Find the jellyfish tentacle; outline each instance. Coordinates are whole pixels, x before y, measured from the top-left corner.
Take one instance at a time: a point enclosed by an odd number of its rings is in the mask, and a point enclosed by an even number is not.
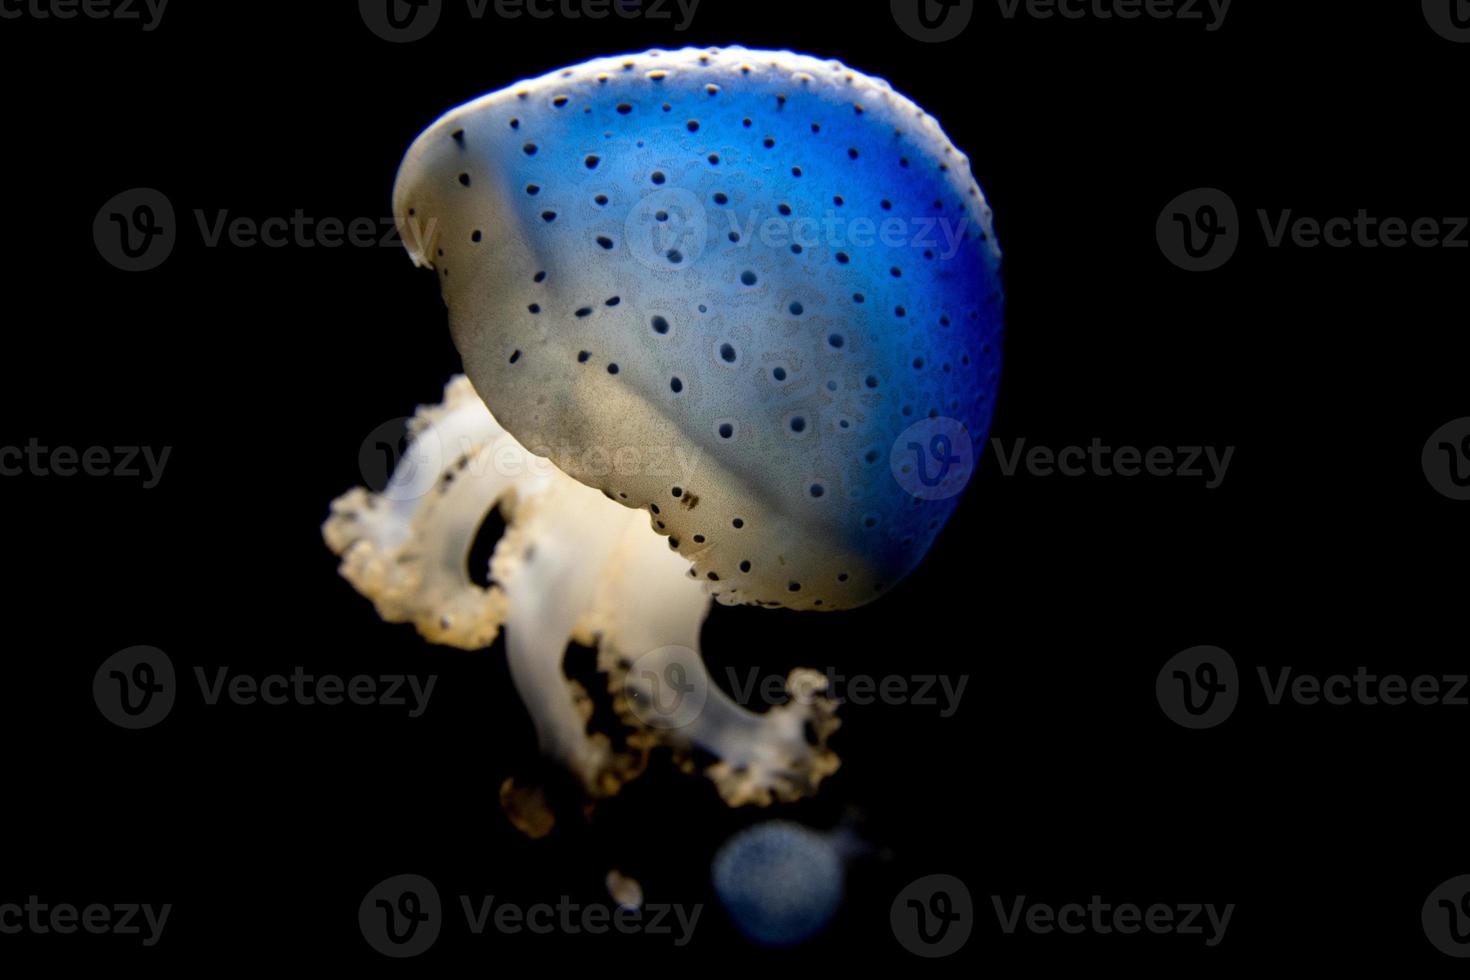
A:
[[[505,597],[498,587],[482,588],[468,576],[466,558],[485,515],[515,490],[533,490],[526,480],[517,482],[494,462],[497,454],[520,448],[485,407],[462,375],[447,384],[443,405],[421,408],[409,425],[411,442],[381,494],[357,488],[333,501],[322,532],[328,547],[342,559],[339,571],[362,594],[372,600],[379,615],[387,622],[411,622],[428,641],[465,649],[479,649],[492,645],[506,616]]]
[[[607,673],[616,708],[626,722],[646,729],[653,738],[685,754],[696,747],[720,758],[705,771],[729,805],[767,805],[775,800],[788,801],[813,794],[821,780],[838,768],[839,760],[825,743],[838,726],[833,699],[825,695],[826,677],[804,667],[792,672],[787,681],[788,702],[759,713],[749,710],[732,699],[710,678],[699,651],[700,630],[711,602],[703,583],[688,576],[689,562],[641,527],[624,537],[618,563],[625,574],[605,580],[598,604],[599,666]],[[698,711],[677,712],[662,725],[656,715],[660,693],[653,689],[672,668],[683,671],[677,682],[698,701]]]
[[[506,640],[512,680],[535,721],[543,753],[566,764],[595,796],[616,790],[616,777],[629,763],[612,756],[606,736],[589,736],[585,730],[590,707],[585,693],[564,675],[562,665],[566,649],[586,611],[628,525],[637,519],[637,513],[607,502],[601,493],[561,476],[543,494],[525,502],[492,559],[492,576],[503,585],[507,599]]]
[[[593,800],[611,795],[642,770],[649,748],[669,744],[688,766],[694,748],[719,757],[706,771],[730,806],[808,796],[838,764],[825,739],[837,727],[832,700],[820,694],[826,680],[814,671],[794,671],[787,683],[792,701],[757,714],[734,702],[713,683],[698,654],[701,629],[712,602],[705,583],[690,577],[690,563],[649,526],[648,518],[566,475],[522,446],[498,424],[462,375],[446,385],[444,404],[421,408],[408,426],[412,441],[381,494],[356,489],[334,501],[322,531],[327,544],[342,560],[339,572],[390,622],[412,622],[428,641],[466,649],[488,648],[504,629],[511,679],[532,717],[543,753],[570,769]],[[645,669],[663,670],[659,649],[681,650],[690,682],[700,693],[700,711],[675,728],[650,723],[630,702],[649,697],[631,663],[641,657]],[[573,641],[597,645],[619,715],[632,728],[627,751],[615,751],[604,733],[588,733],[591,698],[563,669],[567,645]],[[547,832],[554,821],[541,793],[505,782],[501,798],[512,821],[533,837]],[[507,526],[491,557],[489,587],[480,587],[468,574],[467,559],[485,515],[499,506]]]
[[[412,622],[428,641],[466,649],[488,648],[505,627],[512,680],[531,713],[544,752],[569,767],[594,794],[607,784],[606,773],[627,766],[610,754],[605,738],[586,735],[586,693],[563,675],[561,667],[568,640],[606,570],[607,557],[637,513],[612,504],[524,449],[498,424],[463,375],[449,381],[442,405],[421,407],[408,427],[412,441],[380,495],[358,488],[335,500],[322,532],[330,548],[342,558],[340,573],[373,602],[381,617],[390,622]],[[499,505],[508,524],[491,560],[491,586],[482,588],[469,577],[466,560],[485,516]]]

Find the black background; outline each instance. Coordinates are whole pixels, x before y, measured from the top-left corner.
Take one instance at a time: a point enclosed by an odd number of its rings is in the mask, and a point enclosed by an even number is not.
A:
[[[1464,672],[1465,507],[1433,492],[1419,464],[1428,434],[1466,410],[1465,250],[1267,249],[1255,210],[1413,218],[1466,215],[1463,94],[1470,52],[1433,34],[1416,4],[1235,3],[1220,31],[1174,21],[1005,20],[986,2],[959,40],[926,46],[900,32],[884,4],[703,1],[688,32],[657,21],[470,20],[455,2],[429,39],[393,46],[368,33],[353,4],[176,3],[153,33],[122,22],[0,20],[6,142],[5,337],[0,444],[173,446],[159,487],[118,479],[5,477],[4,846],[0,901],[174,903],[162,943],[147,951],[125,937],[0,936],[0,963],[40,956],[207,967],[292,965],[385,970],[356,929],[357,902],[381,878],[409,871],[433,878],[442,894],[597,903],[610,865],[641,879],[648,900],[708,906],[689,947],[656,937],[466,935],[453,919],[433,951],[401,968],[561,969],[892,968],[936,973],[1090,963],[1214,973],[1262,964],[1454,969],[1424,938],[1418,910],[1433,887],[1470,869],[1461,827],[1467,707],[1266,707],[1254,670]],[[437,397],[458,364],[434,281],[393,248],[204,248],[191,212],[385,218],[400,153],[441,112],[480,94],[596,55],[728,43],[809,51],[882,77],[930,111],[972,160],[1004,250],[1008,337],[993,437],[1045,445],[1236,446],[1220,489],[1190,479],[1003,476],[989,446],[965,501],[924,566],[883,600],[856,612],[823,615],[715,607],[703,638],[712,665],[830,666],[847,673],[969,676],[956,716],[919,706],[846,705],[834,744],[845,763],[816,799],[778,812],[825,829],[850,816],[890,859],[855,863],[840,918],[819,941],[781,954],[749,947],[725,921],[707,886],[709,856],[729,833],[768,814],[723,807],[709,783],[659,766],[583,825],[531,843],[504,822],[495,794],[505,776],[535,772],[535,737],[497,649],[473,654],[427,646],[409,626],[387,626],[341,578],[318,533],[330,499],[360,482],[357,449],[371,429]],[[164,648],[191,688],[193,668],[440,676],[426,716],[355,707],[206,707],[187,695],[158,728],[126,733],[101,718],[88,691],[103,658],[134,643]],[[1225,942],[1207,949],[1200,937],[1003,935],[990,896],[1083,903],[1096,893],[1111,901],[1236,903]],[[1230,650],[1246,678],[1244,703],[1219,729],[1185,732],[1159,710],[1153,679],[1174,652],[1205,642]],[[1153,225],[1168,200],[1200,185],[1225,189],[1240,207],[1246,240],[1223,270],[1189,275],[1163,259]],[[893,941],[887,907],[902,886],[931,872],[960,876],[976,901],[975,934],[954,958],[921,961]],[[179,246],[159,270],[127,275],[101,260],[90,232],[107,198],[141,185],[165,192],[181,218]]]

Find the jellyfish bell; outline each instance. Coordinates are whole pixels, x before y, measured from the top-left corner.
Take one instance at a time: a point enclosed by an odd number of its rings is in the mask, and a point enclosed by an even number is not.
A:
[[[413,142],[397,175],[393,210],[418,263],[435,268],[467,375],[502,425],[525,446],[547,451],[566,474],[644,512],[720,602],[826,610],[851,608],[879,597],[915,567],[957,504],[957,493],[917,495],[890,474],[890,450],[914,424],[948,420],[942,443],[984,441],[999,367],[999,258],[989,209],[963,156],[925,112],[881,81],[834,62],[786,52],[728,48],[664,51],[595,60],[497,91],[446,114]],[[665,464],[620,471],[588,463],[627,447],[695,462],[690,473]]]
[[[988,427],[1000,360],[999,256],[987,206],[964,158],[929,115],[883,82],[836,63],[787,52],[727,48],[662,51],[590,61],[493,93],[450,112],[413,141],[394,187],[394,216],[414,261],[435,271],[466,372],[410,425],[415,473],[395,474],[384,494],[355,490],[334,502],[323,532],[347,579],[391,622],[412,622],[429,641],[480,650],[504,632],[512,679],[535,722],[543,752],[571,770],[591,798],[607,797],[642,770],[651,747],[667,745],[690,767],[698,749],[717,758],[705,770],[728,804],[765,804],[808,796],[839,765],[826,740],[838,724],[819,673],[799,670],[787,682],[804,696],[755,714],[712,685],[699,657],[699,632],[712,601],[828,612],[873,601],[915,567],[955,507],[966,476],[965,442],[980,443]],[[620,718],[634,732],[619,745],[588,727],[593,701],[561,668],[568,641],[594,645]],[[506,523],[483,588],[464,567],[484,514],[497,507]],[[534,789],[505,785],[500,797],[518,827],[545,834],[552,823]],[[680,690],[700,694],[698,711],[651,719],[659,691],[647,686],[674,665]]]

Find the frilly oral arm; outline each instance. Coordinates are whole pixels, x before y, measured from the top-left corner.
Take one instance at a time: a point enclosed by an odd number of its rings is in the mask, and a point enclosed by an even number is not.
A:
[[[518,484],[495,469],[494,455],[520,447],[498,424],[462,376],[447,384],[443,405],[421,408],[409,427],[413,440],[381,494],[357,488],[334,501],[322,531],[329,548],[342,559],[340,572],[362,594],[372,600],[380,616],[387,622],[412,622],[429,641],[469,650],[492,645],[506,616],[506,598],[500,588],[481,589],[466,574],[466,558],[484,515],[493,507],[531,489],[525,480]]]
[[[840,760],[826,745],[827,737],[838,727],[833,700],[821,694],[827,683],[816,671],[798,669],[786,681],[792,701],[757,714],[732,701],[711,679],[698,652],[701,626],[711,604],[704,585],[688,576],[689,563],[643,527],[626,536],[617,558],[620,574],[605,579],[598,599],[599,667],[606,672],[620,715],[632,725],[646,726],[650,737],[684,752],[697,747],[720,758],[705,771],[731,806],[793,800],[813,793],[822,779],[836,770]],[[649,689],[673,667],[683,670],[682,686],[699,697],[699,710],[666,726],[656,716],[657,692]]]
[[[532,716],[543,752],[573,771],[591,798],[609,796],[641,771],[647,748],[663,742],[683,754],[696,747],[721,757],[707,772],[730,805],[788,800],[809,794],[839,763],[825,741],[837,725],[831,700],[817,694],[826,682],[813,671],[793,672],[788,688],[813,694],[758,714],[735,704],[712,682],[698,657],[699,633],[712,601],[703,583],[689,577],[689,563],[650,529],[646,517],[575,481],[519,445],[495,421],[462,376],[447,385],[444,405],[420,409],[409,429],[414,439],[382,495],[358,488],[335,501],[322,533],[342,561],[341,572],[391,622],[413,622],[427,640],[468,649],[484,648],[504,629],[512,682]],[[700,713],[678,729],[663,729],[631,709],[626,698],[643,694],[629,664],[660,668],[657,651],[668,646],[686,650],[694,685],[705,695]],[[606,735],[586,731],[592,707],[586,693],[562,670],[566,647],[570,641],[596,642],[622,718],[637,730],[628,739],[634,753],[615,753]],[[499,505],[508,525],[492,556],[490,588],[478,587],[467,575],[466,558],[485,514]],[[545,833],[552,821],[537,793],[507,785],[501,792],[512,818],[530,834]]]

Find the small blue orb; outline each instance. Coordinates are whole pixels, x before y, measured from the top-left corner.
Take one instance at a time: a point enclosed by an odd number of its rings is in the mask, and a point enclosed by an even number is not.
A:
[[[791,946],[811,938],[830,922],[842,898],[845,874],[840,854],[827,838],[800,825],[785,821],[771,821],[745,829],[728,840],[715,855],[712,870],[715,891],[736,925],[749,939],[766,946]]]

